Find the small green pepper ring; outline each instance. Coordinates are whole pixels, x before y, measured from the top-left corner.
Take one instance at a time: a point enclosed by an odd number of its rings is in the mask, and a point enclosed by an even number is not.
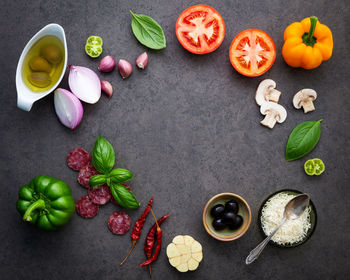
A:
[[[313,162],[315,166],[315,175],[320,175],[324,172],[325,168],[325,165],[321,159],[317,158],[316,158],[312,160],[314,161]]]
[[[86,54],[93,58],[99,57],[103,50],[102,48],[103,42],[101,37],[97,36],[90,36],[87,40],[86,42],[85,49]]]
[[[17,201],[17,209],[23,217],[23,220],[37,226],[42,229],[48,231],[55,230],[68,222],[75,210],[75,204],[71,190],[66,183],[58,179],[44,175],[33,178],[29,184],[22,186],[19,190],[19,198]]]
[[[311,176],[312,175],[320,175],[324,172],[325,168],[325,166],[322,160],[318,158],[313,158],[315,159],[310,159],[305,162],[304,165],[304,169],[306,174]]]

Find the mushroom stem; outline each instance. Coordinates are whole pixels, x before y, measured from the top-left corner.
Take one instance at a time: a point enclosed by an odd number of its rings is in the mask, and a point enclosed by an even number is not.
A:
[[[312,100],[310,98],[305,100],[302,102],[303,110],[304,108],[304,113],[307,113],[315,110],[315,108]]]
[[[276,112],[271,110],[271,111],[268,112],[265,117],[261,122],[261,124],[270,128],[271,129],[275,126],[276,122]]]
[[[280,99],[281,92],[273,88],[269,88],[269,100],[274,102],[277,103],[279,102],[279,97]]]

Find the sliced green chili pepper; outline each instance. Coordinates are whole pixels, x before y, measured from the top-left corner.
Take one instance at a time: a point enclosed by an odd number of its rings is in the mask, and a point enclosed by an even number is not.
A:
[[[102,48],[103,42],[101,37],[97,36],[91,36],[87,39],[85,47],[85,51],[90,57],[94,58],[99,57],[103,50]]]
[[[304,169],[307,175],[319,175],[323,173],[325,169],[325,166],[322,160],[318,158],[313,158],[315,159],[310,159],[305,162],[304,165]]]
[[[312,159],[308,160],[304,163],[304,169],[306,174],[311,176],[312,175],[316,174],[315,173],[315,165]]]
[[[318,158],[314,158],[316,159],[313,159],[313,162],[315,166],[315,175],[320,175],[324,172],[325,168],[325,166],[322,160]]]

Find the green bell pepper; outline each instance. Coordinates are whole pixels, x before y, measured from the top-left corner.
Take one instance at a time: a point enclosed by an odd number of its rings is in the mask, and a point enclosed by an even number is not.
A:
[[[32,224],[36,225],[43,230],[50,231],[54,230],[68,222],[75,210],[75,204],[71,190],[66,183],[58,179],[44,175],[33,178],[29,184],[22,186],[19,190],[19,198],[17,202],[17,209],[23,217],[23,220]]]

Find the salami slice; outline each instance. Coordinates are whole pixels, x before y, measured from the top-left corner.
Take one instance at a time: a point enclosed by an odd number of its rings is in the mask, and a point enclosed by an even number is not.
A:
[[[85,166],[89,164],[91,159],[90,155],[87,151],[82,148],[76,148],[72,150],[71,150],[68,155],[67,158],[67,162],[68,166],[74,170],[78,171]]]
[[[99,210],[99,206],[93,203],[91,199],[86,195],[86,196],[81,197],[76,203],[76,210],[79,215],[84,218],[92,218],[98,214]]]
[[[111,196],[111,202],[116,205],[120,206],[116,200],[115,200],[113,196]],[[120,184],[124,186],[131,192],[132,192],[129,186],[125,184],[121,183]]]
[[[80,169],[78,176],[78,179],[77,179],[79,183],[80,184],[85,187],[88,188],[89,188],[89,181],[92,176],[99,174],[99,173],[94,167],[90,165],[87,165]]]
[[[110,216],[108,220],[108,226],[110,230],[111,230],[113,234],[122,235],[128,232],[129,229],[131,224],[131,220],[128,214],[124,212],[118,211],[117,212],[113,212]]]
[[[89,188],[88,193],[89,198],[91,199],[93,203],[100,205],[103,205],[110,201],[112,196],[111,193],[109,186],[105,184],[105,185],[100,186],[93,188]]]

